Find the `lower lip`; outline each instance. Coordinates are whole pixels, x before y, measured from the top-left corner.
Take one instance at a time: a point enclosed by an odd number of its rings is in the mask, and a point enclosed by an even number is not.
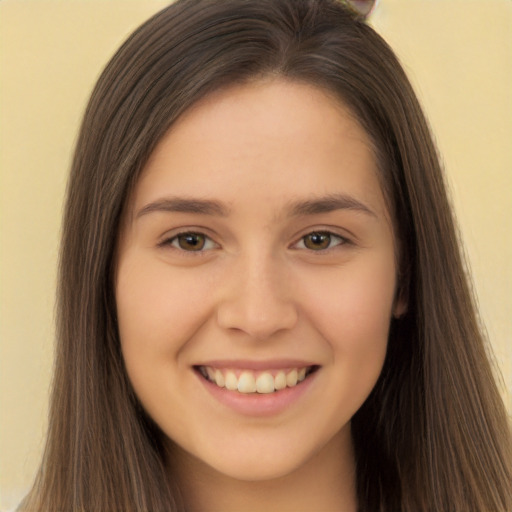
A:
[[[254,393],[246,394],[228,390],[220,387],[206,379],[201,375],[196,373],[198,378],[210,394],[220,403],[241,414],[256,417],[263,417],[276,415],[284,411],[295,404],[310,389],[318,374],[317,370],[300,383],[293,387],[286,388],[276,392],[266,394]]]

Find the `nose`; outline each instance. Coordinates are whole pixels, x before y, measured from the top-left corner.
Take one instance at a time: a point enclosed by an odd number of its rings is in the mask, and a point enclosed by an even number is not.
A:
[[[228,330],[242,332],[252,339],[261,340],[267,339],[279,332],[292,329],[298,321],[298,313],[296,303],[292,296],[292,286],[284,263],[276,261],[270,257],[258,258],[253,257],[235,263],[226,273],[225,279],[221,286],[221,297],[217,310],[217,319],[220,327]]]

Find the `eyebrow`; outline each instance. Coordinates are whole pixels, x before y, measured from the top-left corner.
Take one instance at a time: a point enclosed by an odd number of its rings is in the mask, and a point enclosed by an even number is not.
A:
[[[351,196],[340,194],[329,195],[303,201],[298,201],[292,202],[284,209],[292,216],[301,216],[314,215],[332,212],[338,210],[351,210],[359,212],[375,217],[377,216],[370,208],[360,201]],[[186,213],[227,217],[231,211],[220,202],[212,200],[172,197],[160,199],[146,205],[137,212],[136,218],[155,212],[171,212]]]
[[[310,200],[293,202],[290,206],[290,209],[292,216],[303,216],[327,213],[338,210],[352,210],[366,214],[374,217],[378,217],[369,207],[354,197],[342,194],[330,194],[332,195],[325,196]]]
[[[199,214],[206,215],[227,216],[229,212],[227,208],[217,201],[200,199],[178,198],[165,198],[149,203],[137,212],[136,218],[139,218],[144,215],[155,212],[173,212]]]

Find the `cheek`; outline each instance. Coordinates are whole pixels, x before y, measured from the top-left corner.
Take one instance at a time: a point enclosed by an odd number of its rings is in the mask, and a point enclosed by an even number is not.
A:
[[[169,432],[187,430],[181,424],[179,411],[185,410],[187,406],[183,402],[188,383],[186,376],[189,370],[182,356],[185,347],[204,324],[210,306],[206,303],[204,287],[208,284],[205,279],[196,280],[191,278],[190,272],[174,269],[154,258],[150,260],[139,253],[126,251],[118,267],[116,287],[116,301],[121,348],[127,373],[138,398],[150,416],[160,425],[173,425]],[[182,392],[176,393],[179,388]]]
[[[123,357],[131,381],[140,393],[155,378],[160,371],[167,373],[169,378],[177,373],[174,364],[180,364],[180,354],[183,347],[201,327],[208,316],[209,307],[205,298],[209,295],[204,291],[207,283],[204,279],[191,279],[189,271],[172,269],[163,263],[145,260],[137,254],[131,255],[128,251],[119,265],[116,287],[116,298],[119,332]]]
[[[339,268],[337,272],[331,272],[323,277],[316,275],[315,286],[308,288],[309,315],[329,347],[338,376],[339,387],[353,394],[354,404],[365,399],[373,387],[380,374],[385,359],[395,291],[395,269],[393,259],[377,258],[360,259],[357,264]]]
[[[322,278],[317,274],[314,287],[309,288],[312,295],[309,301],[320,324],[335,347],[351,349],[356,350],[367,345],[381,344],[382,340],[386,341],[391,318],[395,292],[395,266],[392,257],[381,256],[377,254],[358,259],[354,264],[330,272]]]

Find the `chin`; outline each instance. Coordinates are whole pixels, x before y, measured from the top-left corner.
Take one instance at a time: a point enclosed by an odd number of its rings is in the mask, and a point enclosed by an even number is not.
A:
[[[260,482],[279,479],[293,473],[305,464],[305,460],[292,459],[287,456],[277,458],[273,457],[271,461],[256,454],[257,455],[248,457],[244,456],[242,460],[217,460],[213,469],[227,477],[241,481],[250,482]]]
[[[328,432],[319,433],[315,438],[314,432],[300,429],[296,432],[288,432],[286,436],[277,426],[272,435],[268,430],[264,432],[240,432],[238,436],[234,433],[229,441],[224,438],[211,442],[205,450],[205,443],[200,453],[194,453],[194,447],[190,447],[190,451],[177,447],[178,463],[192,463],[195,474],[212,475],[211,470],[215,473],[217,478],[224,477],[246,482],[261,482],[282,479],[294,473],[316,466],[315,462],[331,459],[335,453],[337,461],[350,451],[351,443],[349,424],[336,433]]]

